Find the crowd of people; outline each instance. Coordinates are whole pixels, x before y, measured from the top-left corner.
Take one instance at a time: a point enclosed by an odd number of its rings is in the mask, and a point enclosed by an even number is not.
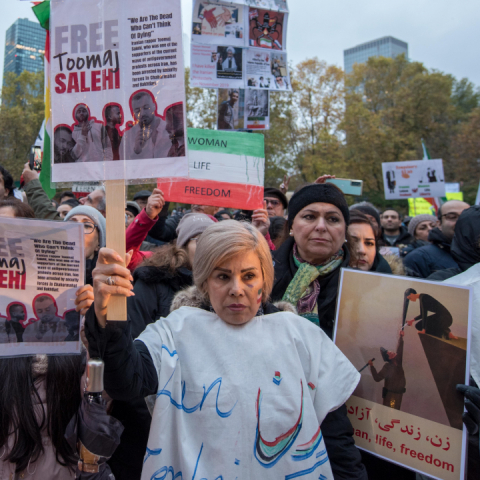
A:
[[[56,201],[49,200],[36,174],[26,163],[23,173],[23,201],[14,196],[13,177],[0,165],[0,217],[20,217],[84,223],[85,283],[76,293],[76,309],[86,319],[80,335],[85,348],[83,356],[29,357],[0,360],[0,478],[71,479],[78,460],[62,434],[80,402],[86,356],[102,358],[105,363],[105,390],[110,400],[109,413],[125,426],[120,444],[108,463],[116,479],[156,478],[169,471],[174,479],[182,467],[180,478],[191,478],[207,464],[216,478],[235,478],[239,463],[244,478],[279,478],[279,471],[272,468],[290,443],[263,445],[260,429],[260,390],[268,398],[272,383],[271,372],[282,373],[286,394],[275,404],[279,412],[298,412],[297,389],[311,388],[303,398],[303,443],[317,437],[328,457],[311,478],[358,479],[414,479],[414,472],[360,451],[356,446],[345,403],[359,382],[359,374],[332,341],[341,268],[415,277],[480,288],[480,208],[460,201],[446,201],[435,215],[418,215],[408,219],[395,209],[380,210],[366,201],[349,206],[344,194],[324,176],[289,193],[285,186],[265,188],[263,208],[251,211],[196,205],[169,213],[170,206],[159,189],[139,191],[125,204],[126,253],[106,248],[106,194],[103,186],[78,199],[72,192],[62,192]],[[470,433],[468,478],[478,478],[480,471],[478,432],[480,417],[480,392],[472,378],[471,384],[460,388],[466,399],[465,421]],[[127,296],[127,322],[106,321],[106,311],[111,295]],[[292,467],[294,460],[285,454],[283,464]],[[276,422],[272,406],[265,414]],[[472,321],[479,322],[478,312],[473,312]],[[216,388],[209,398],[205,388]],[[210,405],[199,415],[204,402]],[[255,441],[247,433],[253,429]]]

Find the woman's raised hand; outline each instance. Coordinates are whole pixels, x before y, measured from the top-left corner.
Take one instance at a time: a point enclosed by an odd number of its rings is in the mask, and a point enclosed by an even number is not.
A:
[[[123,260],[117,252],[111,249],[105,248],[101,248],[98,257],[96,267],[93,271],[94,305],[96,315],[98,323],[102,327],[106,327],[106,318],[107,306],[111,295],[128,296],[134,296],[132,283],[133,279],[129,269],[123,266]],[[132,251],[126,253],[125,264],[128,265],[132,255]]]
[[[265,201],[263,201],[263,209],[258,209],[253,211],[252,216],[252,223],[254,227],[255,227],[265,236],[267,235],[269,230],[270,224],[270,220],[268,215],[267,206]]]
[[[75,303],[76,307],[76,311],[80,313],[81,315],[85,315],[91,305],[94,301],[93,286],[87,284],[77,289],[76,294]]]

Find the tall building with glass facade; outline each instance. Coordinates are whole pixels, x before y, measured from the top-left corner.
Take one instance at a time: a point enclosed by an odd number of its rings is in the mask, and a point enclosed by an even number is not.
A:
[[[355,63],[365,63],[369,58],[374,56],[376,57],[380,56],[392,58],[404,53],[407,59],[408,57],[408,44],[391,36],[387,36],[344,50],[344,69],[347,74],[351,72]]]
[[[43,71],[44,66],[43,59],[45,44],[46,31],[42,28],[38,22],[34,22],[27,19],[21,19],[19,18],[9,27],[6,33],[4,64],[3,76],[8,72],[12,72],[18,75],[24,71],[35,72]]]

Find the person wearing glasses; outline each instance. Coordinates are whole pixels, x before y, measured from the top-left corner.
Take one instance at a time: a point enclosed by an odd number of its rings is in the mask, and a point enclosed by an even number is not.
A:
[[[267,205],[267,210],[269,217],[273,217],[278,216],[284,217],[284,212],[288,206],[288,202],[287,198],[284,193],[280,189],[268,187],[264,189],[264,199]]]
[[[405,257],[404,264],[408,275],[420,278],[426,278],[438,271],[450,268],[458,268],[458,264],[451,255],[450,249],[455,230],[455,226],[459,217],[463,211],[469,208],[468,204],[461,201],[453,200],[445,203],[441,206],[438,212],[438,217],[440,225],[430,230],[428,234],[428,240],[430,244],[421,247],[414,250]]]

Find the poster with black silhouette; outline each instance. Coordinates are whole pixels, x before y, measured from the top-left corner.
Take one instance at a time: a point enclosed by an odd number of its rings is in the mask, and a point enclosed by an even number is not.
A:
[[[432,477],[451,480],[463,478],[465,442],[466,438],[462,420],[464,407],[463,396],[455,390],[456,385],[468,382],[470,341],[471,292],[468,287],[451,286],[441,283],[353,270],[342,270],[337,308],[335,343],[361,373],[361,380],[347,404],[348,414],[353,426],[357,446],[389,460]]]
[[[86,234],[95,235],[95,229],[86,230],[92,225],[85,223],[48,221],[29,219],[0,217],[0,357],[6,357],[36,354],[79,354],[81,346],[79,338],[80,324],[80,315],[75,310],[75,292],[84,282],[85,259],[84,254],[84,238]]]
[[[46,96],[51,99],[51,119],[53,135],[52,148],[52,182],[75,182],[123,179],[132,180],[165,176],[181,176],[189,173],[185,147],[185,93],[180,2],[169,2],[165,0],[144,0],[141,5],[125,0],[52,0],[50,21],[51,47],[47,53],[50,57],[51,73]]]
[[[385,196],[387,200],[397,199],[443,197],[445,196],[445,179],[443,169],[443,162],[440,158],[433,160],[426,160],[399,162],[392,162],[382,163],[382,167]]]

